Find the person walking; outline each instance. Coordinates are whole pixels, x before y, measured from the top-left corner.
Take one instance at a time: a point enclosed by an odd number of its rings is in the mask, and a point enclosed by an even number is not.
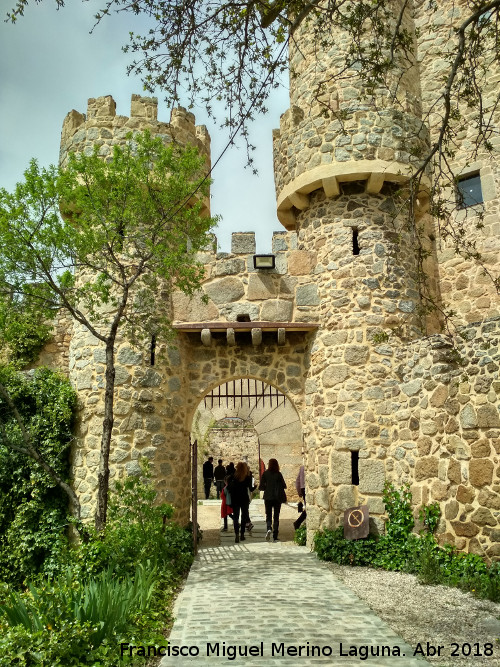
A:
[[[251,482],[248,465],[244,462],[239,462],[236,466],[235,472],[228,481],[228,488],[231,498],[231,505],[233,512],[233,517],[235,537],[235,544],[245,540],[245,527],[249,519],[249,510]]]
[[[213,458],[211,455],[203,464],[203,475],[204,483],[205,499],[209,499],[211,486],[214,478],[214,473]]]
[[[250,496],[250,505],[252,501],[252,495],[255,490],[257,487],[253,474],[251,470],[249,470],[249,475],[251,479],[251,484],[249,498]],[[249,517],[248,515],[248,520],[246,524],[246,532],[250,534],[254,527],[254,526]]]
[[[229,478],[227,476],[224,481],[225,485],[221,492],[221,517],[223,520],[223,526],[222,531],[227,533],[228,527],[228,517],[233,519],[233,511],[231,505],[231,500],[228,489],[227,483]]]
[[[221,492],[224,487],[225,483],[226,471],[225,467],[222,465],[222,459],[218,459],[218,464],[214,470],[214,475],[216,487],[217,499],[219,499]]]
[[[268,462],[268,467],[262,475],[258,489],[264,492],[264,500],[266,516],[267,533],[266,534],[266,541],[270,541],[272,532],[273,542],[279,542],[278,536],[279,528],[279,518],[282,502],[286,502],[286,493],[285,495],[286,484],[276,459],[272,458]]]
[[[302,465],[299,470],[298,476],[297,476],[295,484],[298,495],[299,496],[298,511],[300,516],[293,524],[296,531],[306,519],[307,515],[305,507],[306,503],[305,494],[305,475],[304,466]],[[303,503],[301,502],[303,499]]]

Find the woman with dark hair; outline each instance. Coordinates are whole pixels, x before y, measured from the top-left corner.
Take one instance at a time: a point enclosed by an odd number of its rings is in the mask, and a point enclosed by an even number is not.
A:
[[[264,499],[266,515],[266,522],[267,526],[266,541],[270,541],[271,537],[271,530],[273,535],[273,542],[278,542],[279,518],[282,502],[286,502],[286,493],[285,495],[286,484],[276,459],[272,458],[269,461],[267,470],[262,475],[258,489],[264,491]]]
[[[236,466],[235,471],[228,482],[228,487],[231,498],[231,505],[233,512],[233,517],[235,536],[235,544],[245,540],[245,527],[249,519],[249,513],[250,493],[252,482],[248,466],[245,462],[239,462]],[[240,521],[240,510],[241,512],[241,524]]]

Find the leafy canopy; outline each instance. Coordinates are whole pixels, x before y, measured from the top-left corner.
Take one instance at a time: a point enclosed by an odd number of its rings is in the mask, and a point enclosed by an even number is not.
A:
[[[203,274],[203,267],[195,261],[195,253],[207,243],[207,234],[216,219],[201,215],[204,197],[208,195],[209,181],[204,178],[205,162],[194,148],[181,149],[175,145],[165,146],[162,140],[145,133],[129,137],[123,147],[115,146],[110,161],[103,161],[96,146],[91,155],[71,155],[65,170],[56,167],[40,168],[35,160],[31,161],[23,182],[18,184],[12,194],[0,189],[0,288],[5,295],[28,299],[48,318],[61,306],[100,339],[105,341],[108,328],[118,326],[115,310],[119,309],[132,336],[140,329],[160,331],[166,322],[166,310],[160,318],[162,300],[157,296],[173,285],[190,295],[197,289]],[[129,293],[134,286],[134,297]]]

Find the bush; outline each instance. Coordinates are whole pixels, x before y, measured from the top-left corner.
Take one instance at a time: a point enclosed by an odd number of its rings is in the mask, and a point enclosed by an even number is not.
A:
[[[23,445],[20,427],[5,402],[0,397],[0,409],[4,431],[0,448],[0,578],[19,584],[26,577],[38,572],[50,572],[57,568],[57,562],[66,542],[65,531],[68,521],[67,512],[68,498],[38,463],[21,453],[13,450],[10,446]],[[17,372],[11,367],[5,366],[0,368],[0,380],[9,393],[40,454],[64,480],[69,481],[69,453],[76,396],[67,379],[52,371],[40,368],[28,376]]]
[[[335,530],[322,530],[315,534],[313,547],[320,559],[327,560],[343,565],[363,565],[390,570],[403,571],[416,574],[420,582],[426,584],[443,584],[458,587],[494,601],[500,601],[500,564],[495,564],[488,568],[479,555],[457,553],[451,546],[439,547],[433,535],[440,521],[439,505],[434,503],[421,509],[420,518],[424,526],[419,537],[411,532],[414,524],[409,487],[405,486],[398,491],[392,484],[386,483],[384,490],[384,499],[388,517],[386,528],[386,535],[376,538],[372,536],[358,540],[346,540],[343,536],[343,526]]]
[[[307,537],[307,532],[306,525],[304,522],[299,528],[295,530],[294,538],[294,542],[298,545],[300,546],[304,546],[306,545]]]
[[[173,507],[167,504],[155,505],[156,493],[151,482],[147,461],[143,461],[143,477],[129,477],[118,483],[110,494],[108,522],[104,531],[97,533],[89,528],[88,541],[64,550],[58,563],[58,574],[50,578],[40,577],[28,583],[26,591],[10,593],[6,585],[0,592],[0,667],[12,664],[27,667],[33,665],[91,665],[95,667],[117,665],[117,647],[121,641],[132,640],[137,646],[164,643],[163,631],[168,620],[168,609],[180,577],[189,567],[193,560],[192,537],[190,532],[171,522]],[[143,664],[142,658],[123,658],[126,663]]]
[[[163,577],[174,579],[183,574],[189,569],[194,557],[191,532],[170,521],[174,509],[169,503],[155,504],[157,493],[153,486],[147,460],[141,460],[142,476],[128,476],[124,481],[116,482],[114,488],[109,494],[108,518],[105,529],[97,534],[93,528],[88,527],[88,540],[80,544],[78,549],[72,553],[72,558],[82,577],[94,576],[111,566],[117,577],[131,576],[135,571],[136,564],[148,560],[162,571]]]
[[[133,633],[137,636],[137,630],[134,626],[135,619],[148,613],[158,573],[148,565],[138,566],[134,577],[117,579],[109,568],[95,578],[80,583],[70,569],[56,579],[28,585],[28,591],[21,593],[13,592],[8,596],[5,604],[0,605],[1,625],[5,639],[0,640],[0,665],[7,664],[8,658],[15,664],[95,664],[96,657],[108,646],[116,648],[122,638]],[[148,632],[145,638],[148,642],[158,637]],[[15,661],[22,651],[24,663]],[[58,637],[58,642],[46,641],[49,637]],[[47,639],[44,643],[37,641],[43,636]],[[68,644],[68,631],[71,640]]]
[[[51,327],[41,318],[39,313],[33,311],[30,303],[21,303],[10,300],[6,300],[4,296],[0,301],[0,347],[4,352],[7,347],[7,356],[17,365],[21,366],[36,360],[45,343],[50,339]]]

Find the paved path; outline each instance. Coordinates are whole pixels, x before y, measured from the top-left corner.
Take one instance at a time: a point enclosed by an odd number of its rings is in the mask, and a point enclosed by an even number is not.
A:
[[[239,544],[234,544],[234,533],[223,534],[220,547],[201,548],[174,608],[175,623],[170,636],[170,651],[191,652],[191,656],[168,655],[161,660],[160,667],[195,665],[230,665],[250,667],[329,665],[344,667],[376,666],[391,667],[421,667],[428,662],[413,656],[413,649],[399,637],[324,565],[304,547],[298,547],[289,543],[266,543],[265,526],[256,506],[250,516],[255,526],[251,538]],[[380,657],[372,657],[370,651],[378,648]],[[382,647],[391,647],[390,657],[386,648],[382,658]]]

